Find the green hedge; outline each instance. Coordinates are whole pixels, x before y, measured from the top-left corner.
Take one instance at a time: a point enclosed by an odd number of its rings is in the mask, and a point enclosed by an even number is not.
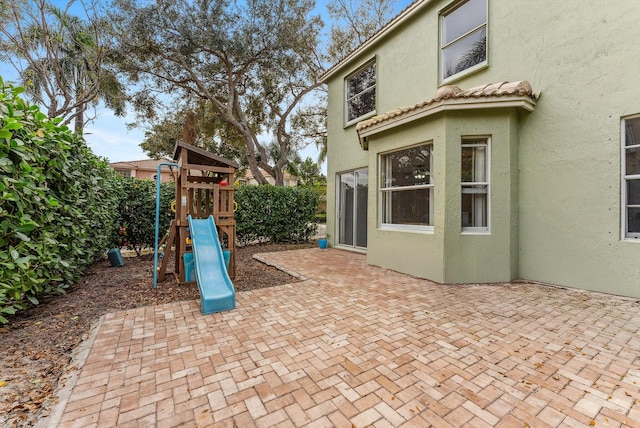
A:
[[[135,250],[139,256],[143,248],[148,247],[153,248],[155,236],[155,212],[156,182],[148,180],[138,180],[131,178],[125,178],[123,184],[124,197],[121,202],[119,213],[120,246]],[[159,236],[160,240],[168,230],[171,221],[175,215],[171,210],[171,203],[175,197],[175,183],[161,183],[160,221]]]
[[[26,308],[27,302],[38,304],[38,297],[45,294],[60,293],[74,282],[88,265],[101,256],[117,240],[115,223],[121,195],[120,187],[121,177],[111,169],[106,161],[95,156],[83,141],[65,126],[61,126],[59,119],[49,120],[38,108],[25,102],[19,95],[24,89],[5,85],[0,77],[0,307],[0,323],[8,322],[4,315]]]
[[[238,205],[235,216],[237,224],[237,239],[240,244],[255,242],[289,243],[306,242],[315,234],[317,227],[314,222],[316,209],[318,202],[318,194],[311,189],[300,187],[252,186],[245,185],[236,187],[234,198]]]

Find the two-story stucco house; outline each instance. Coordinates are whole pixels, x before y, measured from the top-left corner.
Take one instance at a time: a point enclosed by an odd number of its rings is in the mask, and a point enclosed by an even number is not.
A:
[[[570,0],[417,0],[394,19],[386,27],[321,76],[328,85],[328,227],[332,246],[366,252],[369,263],[443,283],[485,283],[520,279],[640,297],[640,46],[640,6],[632,1]]]

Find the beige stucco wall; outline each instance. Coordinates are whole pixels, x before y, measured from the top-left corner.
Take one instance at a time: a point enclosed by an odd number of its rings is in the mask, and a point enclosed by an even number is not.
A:
[[[154,178],[157,174],[157,171],[145,170],[134,170],[134,175],[133,175],[136,179],[145,180],[143,179],[150,180],[154,180]],[[161,182],[170,182],[175,181],[175,179],[171,172],[163,170],[161,173]]]
[[[446,198],[445,207],[447,211],[445,231],[445,283],[451,283],[508,281],[517,278],[518,244],[517,226],[518,222],[518,210],[517,206],[518,194],[517,186],[513,182],[517,183],[517,134],[515,130],[519,114],[526,115],[513,109],[490,109],[485,111],[470,112],[457,112],[446,116],[446,171],[447,177],[445,185]],[[490,135],[489,206],[490,204],[489,230],[487,234],[477,233],[473,234],[461,233],[461,194],[460,175],[461,143],[462,137]]]
[[[634,1],[606,2],[568,1],[544,5],[539,9],[547,12],[543,17],[535,13],[534,5],[523,4],[524,11],[510,11],[500,2],[494,2],[494,21],[509,22],[509,32],[497,39],[505,43],[516,33],[518,24],[541,29],[528,35],[519,47],[512,41],[505,50],[492,49],[492,61],[496,66],[508,60],[510,52],[515,60],[508,68],[510,75],[526,75],[536,90],[543,92],[535,112],[529,116],[520,128],[520,224],[520,277],[551,283],[625,295],[640,296],[640,270],[635,267],[640,259],[640,245],[621,239],[620,117],[640,112],[640,61],[635,42],[640,36],[640,9]]]
[[[466,89],[480,84],[527,79],[541,96],[533,113],[519,116],[508,125],[508,135],[518,137],[518,146],[504,156],[517,157],[519,173],[511,177],[510,194],[517,194],[517,201],[510,200],[518,215],[511,220],[511,242],[517,242],[517,256],[511,258],[511,271],[520,278],[625,295],[640,296],[640,243],[621,240],[620,118],[640,111],[640,56],[635,45],[640,36],[640,9],[633,1],[541,0],[489,1],[488,68],[451,83]],[[335,209],[335,172],[370,165],[370,195],[375,197],[377,186],[373,165],[374,153],[360,150],[354,126],[344,127],[344,77],[375,55],[377,60],[377,114],[424,101],[434,96],[438,86],[438,11],[452,3],[448,1],[431,1],[400,30],[392,31],[382,40],[341,68],[329,81],[328,155],[329,213]],[[371,221],[378,209],[370,200],[369,227],[369,262],[382,264],[381,246],[399,247],[402,242],[408,256],[391,267],[411,273],[414,250],[421,250],[428,238],[407,233],[381,233]],[[470,247],[459,237],[442,243],[448,255],[442,277],[446,277],[447,264],[462,258],[473,258],[483,265],[482,253],[504,250],[474,242]],[[447,150],[459,145],[447,122]],[[335,230],[335,220],[329,216],[329,231]],[[446,222],[457,225],[459,220],[451,216]],[[499,167],[495,156],[492,160],[492,171]],[[492,217],[498,213],[492,199]],[[450,180],[445,186],[460,185]]]
[[[421,143],[433,143],[434,215],[433,232],[380,229],[380,197],[378,175],[370,173],[368,217],[368,262],[377,265],[445,283],[510,281],[517,278],[518,244],[517,131],[518,112],[513,109],[490,109],[476,112],[441,113],[379,134],[369,140],[369,171],[378,171],[380,154]],[[490,137],[489,149],[491,162],[495,167],[490,169],[490,214],[489,233],[461,233],[460,163],[462,137]]]
[[[427,277],[438,282],[445,282],[444,255],[445,187],[445,157],[440,155],[445,145],[445,123],[441,120],[420,120],[392,131],[377,135],[369,141],[369,172],[368,239],[368,262],[374,264],[421,277]],[[378,172],[379,154],[400,148],[423,143],[433,143],[433,151],[434,209],[433,217],[434,232],[423,232],[388,230],[382,230],[379,226],[379,210],[380,202]]]

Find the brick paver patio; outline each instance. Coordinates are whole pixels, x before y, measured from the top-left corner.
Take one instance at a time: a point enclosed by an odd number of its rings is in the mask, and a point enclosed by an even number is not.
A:
[[[640,427],[640,303],[634,299],[528,284],[461,286],[440,285],[367,265],[362,255],[335,250],[309,250],[263,254],[262,259],[310,279],[304,282],[237,294],[237,310],[202,317],[197,300],[107,314],[61,416],[60,427],[122,426],[359,427],[433,426],[438,427],[568,427],[583,426],[614,427],[625,426]]]

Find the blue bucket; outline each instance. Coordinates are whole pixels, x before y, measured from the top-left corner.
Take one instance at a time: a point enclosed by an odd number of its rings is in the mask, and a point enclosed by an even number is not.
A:
[[[327,239],[320,239],[319,241],[318,239],[319,248],[322,249],[326,249],[327,247],[327,243],[328,243]]]
[[[107,255],[109,260],[112,267],[120,267],[124,266],[124,260],[119,248],[113,248],[108,251]]]

